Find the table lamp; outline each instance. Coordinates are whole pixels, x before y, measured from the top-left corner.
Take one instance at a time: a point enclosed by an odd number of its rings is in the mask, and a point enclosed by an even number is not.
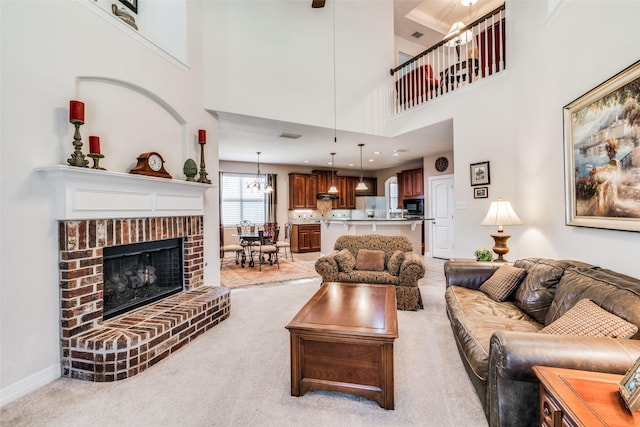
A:
[[[515,213],[509,201],[503,201],[500,197],[497,201],[491,202],[490,207],[484,219],[482,220],[481,225],[489,225],[498,226],[497,234],[491,234],[495,245],[492,249],[499,257],[494,261],[498,262],[508,262],[503,256],[510,251],[506,243],[511,236],[504,233],[503,226],[508,225],[522,225],[523,223]]]

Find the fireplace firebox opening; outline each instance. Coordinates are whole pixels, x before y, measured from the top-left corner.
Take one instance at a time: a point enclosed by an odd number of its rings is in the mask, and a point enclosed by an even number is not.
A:
[[[103,316],[104,320],[111,318],[179,292],[184,289],[182,246],[183,238],[173,238],[175,239],[160,240],[116,246],[104,247],[103,258],[104,284],[104,303]]]

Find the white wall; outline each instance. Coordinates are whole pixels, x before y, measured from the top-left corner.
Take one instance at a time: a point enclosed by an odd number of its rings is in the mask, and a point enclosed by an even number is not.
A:
[[[188,2],[189,35],[188,44],[189,69],[140,40],[140,36],[90,1],[1,1],[0,6],[2,50],[1,147],[0,172],[1,176],[0,309],[0,389],[4,403],[60,375],[59,354],[59,305],[57,227],[53,215],[52,191],[45,177],[33,170],[38,167],[65,163],[72,151],[73,128],[68,122],[69,99],[79,99],[85,102],[85,125],[80,128],[86,145],[89,135],[100,135],[104,157],[102,163],[109,171],[128,172],[139,153],[152,150],[160,152],[167,161],[166,167],[175,179],[183,179],[182,166],[188,156],[199,160],[195,138],[198,129],[208,129],[210,143],[206,146],[207,170],[217,184],[217,121],[204,110],[202,101],[201,2]],[[204,270],[207,284],[219,284],[217,216],[217,188],[212,188],[205,193],[205,256],[209,266]]]
[[[397,116],[388,122],[387,134],[399,134],[453,117],[455,166],[455,199],[467,208],[456,209],[455,227],[456,232],[454,253],[456,257],[472,257],[475,249],[493,246],[492,228],[479,225],[491,201],[499,197],[509,200],[525,225],[506,229],[512,236],[508,243],[511,250],[506,258],[542,257],[576,259],[610,268],[635,276],[640,276],[640,265],[637,261],[640,250],[640,234],[631,232],[565,226],[562,107],[638,60],[640,2],[616,1],[565,1],[549,16],[546,2],[529,0],[507,3],[507,70],[429,103],[414,113]],[[488,199],[474,199],[469,177],[469,164],[490,160],[491,182]]]
[[[51,210],[53,202],[47,182],[32,171],[36,166],[63,164],[71,151],[72,129],[67,120],[69,99],[87,95],[87,123],[82,130],[83,137],[99,132],[104,135],[105,164],[111,170],[126,172],[132,163],[132,153],[155,148],[170,161],[170,172],[178,176],[186,156],[196,158],[195,131],[208,129],[207,166],[211,179],[217,184],[217,125],[202,107],[332,128],[333,124],[331,22],[331,7],[313,11],[306,1],[187,2],[189,68],[181,66],[152,49],[81,2],[19,1],[0,1],[2,47],[0,195],[1,207],[0,247],[1,387],[2,401],[59,375],[57,233]],[[378,84],[390,80],[388,72],[394,61],[393,36],[375,36],[392,32],[392,2],[348,2],[337,18],[339,82],[340,129],[392,136],[453,118],[456,199],[468,206],[456,212],[455,257],[470,257],[476,248],[492,245],[490,228],[479,226],[491,200],[498,196],[509,199],[526,225],[510,228],[510,259],[532,256],[580,259],[640,277],[638,233],[569,227],[564,224],[562,107],[638,59],[640,2],[616,1],[563,2],[549,19],[545,1],[507,2],[507,50],[508,70],[385,122],[379,106],[385,103]],[[491,161],[490,199],[474,199],[468,173],[470,162]],[[205,248],[217,248],[217,189],[206,193]],[[217,250],[208,250],[205,280],[213,285],[219,278]],[[85,78],[92,75],[126,83],[101,85]],[[368,44],[347,63],[356,43]],[[168,135],[154,130],[161,120]]]
[[[333,8],[335,4],[336,54],[337,125],[339,129],[380,135],[389,108],[388,91],[389,70],[394,64],[393,5],[391,1],[329,1],[324,8],[312,9],[308,1],[248,1],[206,2],[204,9],[207,24],[204,29],[205,93],[205,101],[208,109],[331,128],[334,128],[333,71]]]

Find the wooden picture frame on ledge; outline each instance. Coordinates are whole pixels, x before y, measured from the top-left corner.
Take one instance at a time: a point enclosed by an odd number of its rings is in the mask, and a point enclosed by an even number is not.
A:
[[[119,2],[126,6],[128,8],[132,11],[137,14],[138,12],[138,0],[119,0]]]
[[[628,409],[632,412],[637,411],[640,406],[640,357],[631,368],[626,373],[619,385],[619,391]]]

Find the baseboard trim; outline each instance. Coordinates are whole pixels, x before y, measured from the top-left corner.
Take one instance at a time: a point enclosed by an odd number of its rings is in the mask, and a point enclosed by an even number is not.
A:
[[[60,364],[55,364],[31,375],[15,383],[1,389],[0,390],[0,407],[17,399],[40,387],[53,381],[61,376],[61,369]]]

